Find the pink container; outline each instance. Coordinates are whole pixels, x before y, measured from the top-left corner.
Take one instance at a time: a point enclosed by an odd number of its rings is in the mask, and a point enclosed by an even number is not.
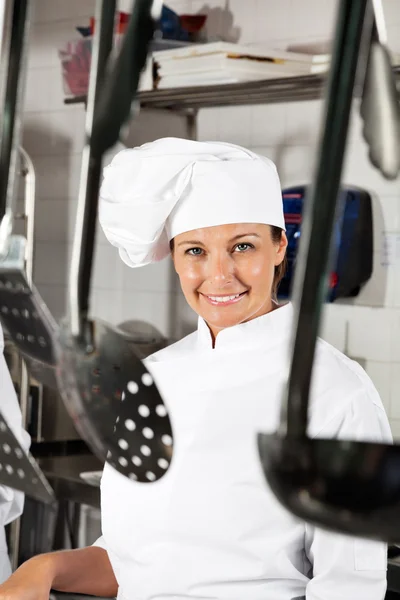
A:
[[[61,62],[64,93],[68,96],[77,96],[87,94],[88,90],[92,48],[92,38],[85,38],[68,42],[64,48],[58,51]]]

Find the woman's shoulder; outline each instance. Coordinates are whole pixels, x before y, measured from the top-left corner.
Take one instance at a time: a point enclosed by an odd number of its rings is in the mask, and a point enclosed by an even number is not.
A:
[[[317,344],[315,358],[315,373],[317,382],[319,387],[345,391],[347,396],[356,394],[359,392],[365,392],[376,405],[382,406],[381,400],[371,379],[361,364],[356,360],[346,355],[324,340],[319,338]]]
[[[390,437],[390,431],[384,407],[378,392],[371,379],[362,366],[355,360],[350,358],[322,339],[319,339],[317,344],[314,367],[311,394],[312,421],[314,433],[319,429],[327,433],[333,433],[336,426],[343,427],[345,421],[354,423],[354,428],[358,428],[363,421],[365,432],[368,435],[368,428],[381,432],[384,439]]]
[[[315,363],[316,373],[323,377],[326,382],[330,385],[345,386],[350,392],[364,386],[369,387],[372,383],[364,368],[355,360],[351,358],[321,338],[318,338],[315,356]]]

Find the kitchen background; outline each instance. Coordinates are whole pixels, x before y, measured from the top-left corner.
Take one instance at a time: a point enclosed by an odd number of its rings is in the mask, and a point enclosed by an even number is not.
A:
[[[65,105],[58,51],[68,40],[76,38],[76,24],[87,24],[94,13],[95,0],[36,0],[30,47],[24,114],[24,146],[32,158],[36,170],[37,188],[34,281],[57,320],[65,314],[66,306],[68,268],[71,251],[84,132],[84,104]],[[373,197],[374,239],[374,274],[357,298],[334,302],[326,306],[322,336],[342,351],[361,362],[376,385],[389,415],[394,435],[400,437],[400,182],[387,182],[369,164],[366,147],[361,137],[361,121],[355,104],[351,126],[344,175],[345,183],[366,187]],[[200,110],[198,120],[198,140],[212,139],[241,144],[269,157],[276,162],[283,186],[308,182],[312,175],[322,104],[320,100],[267,105],[216,108]],[[130,270],[120,260],[118,254],[99,230],[92,295],[92,314],[116,324],[131,319],[142,319],[154,325],[166,336],[182,335],[195,327],[196,321],[178,292],[169,261],[139,270]],[[274,47],[284,48],[291,43],[327,40],[332,35],[337,0],[169,0],[168,5],[179,13],[208,13],[207,30],[209,36],[244,43],[262,42]],[[151,111],[143,114],[132,126],[129,139],[138,144],[166,135],[186,136],[185,119],[171,113]],[[384,0],[390,48],[400,53],[400,0]],[[130,2],[120,2],[120,10],[128,10]]]

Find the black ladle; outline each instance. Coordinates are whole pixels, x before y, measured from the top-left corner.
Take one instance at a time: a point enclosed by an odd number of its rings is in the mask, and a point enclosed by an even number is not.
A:
[[[272,435],[258,434],[258,445],[265,476],[277,497],[286,508],[301,518],[327,528],[346,533],[391,541],[400,540],[400,448],[396,446],[349,441],[311,439],[307,437],[309,391],[322,303],[326,297],[332,232],[337,215],[341,210],[339,188],[351,106],[364,24],[369,7],[367,0],[341,0],[328,86],[324,129],[318,156],[319,160],[311,195],[307,198],[294,289],[294,303],[296,314],[291,352],[291,367],[279,432]]]
[[[29,23],[29,3],[25,0],[13,3],[10,41],[8,53],[7,77],[3,111],[3,117],[1,121],[0,172],[0,319],[19,351],[26,361],[37,379],[43,383],[55,382],[53,369],[55,364],[54,343],[58,332],[58,328],[37,291],[28,281],[25,270],[26,238],[22,236],[12,235],[13,213],[13,200],[15,193],[16,167],[18,161],[21,132],[21,108],[24,84],[25,60]]]
[[[136,0],[120,53],[112,70],[104,75],[104,61],[99,60],[104,53],[104,38],[100,34],[98,54],[93,54],[86,120],[87,139],[83,154],[78,209],[71,267],[68,320],[63,324],[57,372],[60,391],[79,431],[99,457],[106,459],[118,471],[140,482],[156,481],[165,474],[171,462],[173,439],[171,426],[166,408],[150,374],[144,366],[131,341],[118,329],[98,320],[89,320],[89,297],[97,217],[98,201],[103,154],[119,140],[120,130],[130,115],[132,103],[137,90],[140,74],[145,64],[148,48],[154,33],[155,20],[150,13],[155,3],[144,0]],[[103,10],[110,10],[110,0],[103,0]]]
[[[152,3],[145,0],[136,0],[120,53],[112,71],[105,75],[106,65],[112,46],[116,2],[104,0],[98,5],[88,105],[87,126],[88,139],[84,151],[77,224],[71,273],[71,320],[65,323],[61,332],[34,286],[29,285],[25,272],[25,238],[11,235],[13,185],[20,127],[18,108],[22,89],[22,59],[25,36],[27,1],[15,2],[6,96],[2,143],[0,150],[0,239],[3,256],[0,266],[0,317],[14,343],[37,379],[46,384],[53,381],[56,374],[62,396],[79,432],[101,459],[107,458],[118,470],[140,481],[152,481],[161,477],[169,467],[172,454],[172,430],[165,406],[150,377],[129,341],[115,329],[103,323],[88,321],[88,300],[96,224],[98,196],[102,154],[117,141],[121,126],[128,117],[155,24],[151,15]]]
[[[30,287],[25,271],[26,238],[19,236],[11,235],[13,218],[12,207],[21,128],[20,117],[20,109],[23,87],[23,75],[29,24],[29,3],[25,0],[15,0],[12,9],[10,39],[8,51],[8,67],[1,128],[0,163],[0,249],[2,256],[0,263],[0,319],[21,353],[29,364],[34,363],[39,377],[44,381],[50,380],[51,367],[54,363],[51,340],[55,330],[55,324],[36,291]],[[55,500],[53,491],[33,457],[23,448],[9,427],[5,418],[0,412],[0,484],[22,491],[38,500],[51,503]]]

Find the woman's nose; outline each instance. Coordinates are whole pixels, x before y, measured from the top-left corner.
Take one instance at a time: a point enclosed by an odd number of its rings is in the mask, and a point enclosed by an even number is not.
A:
[[[231,257],[226,253],[222,254],[218,254],[211,256],[208,262],[208,279],[218,282],[225,282],[230,280],[233,276],[233,261]]]

